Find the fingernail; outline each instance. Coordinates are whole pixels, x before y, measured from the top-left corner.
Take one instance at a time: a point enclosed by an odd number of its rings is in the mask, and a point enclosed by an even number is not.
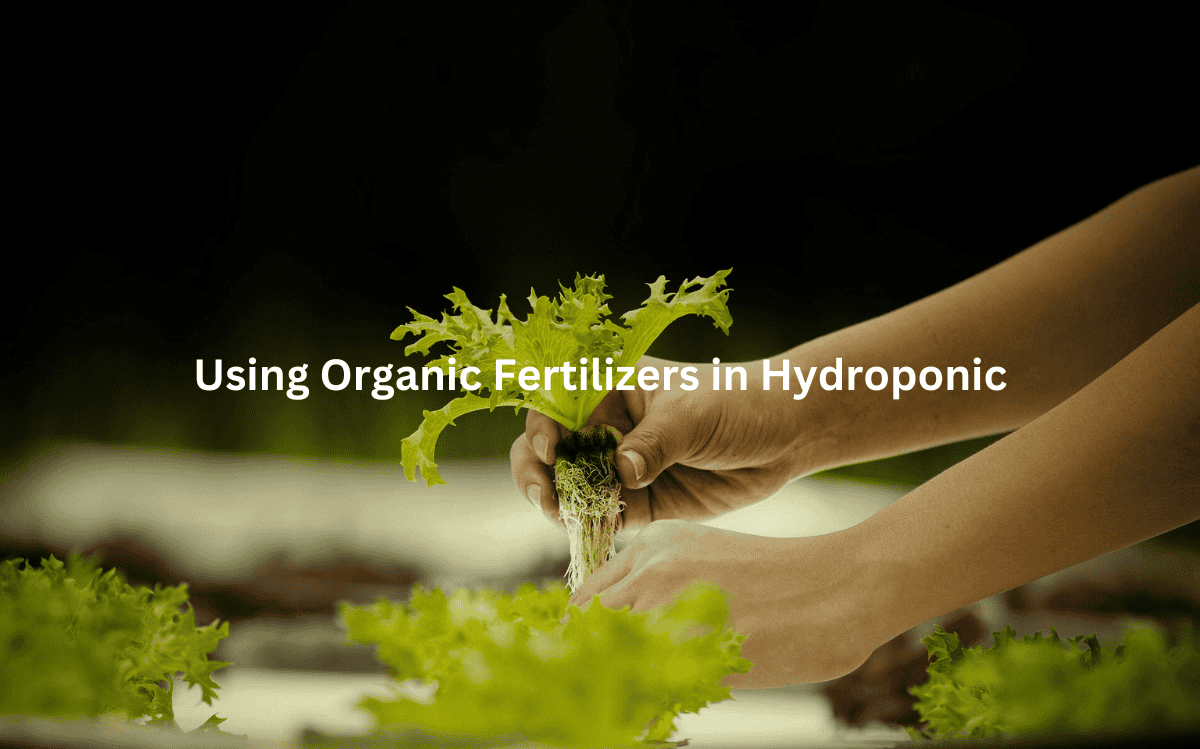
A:
[[[534,506],[540,509],[541,487],[535,484],[529,487],[526,495],[529,502]]]
[[[548,451],[548,438],[544,435],[539,435],[533,439],[533,445],[535,452],[543,462],[549,462]]]
[[[620,454],[626,458],[631,464],[633,468],[635,481],[640,481],[645,473],[645,463],[642,457],[633,451],[622,451]]]

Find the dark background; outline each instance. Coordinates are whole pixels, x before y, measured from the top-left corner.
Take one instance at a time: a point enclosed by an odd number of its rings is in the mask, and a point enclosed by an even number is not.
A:
[[[12,164],[17,189],[3,304],[10,327],[0,388],[9,461],[54,440],[85,440],[204,449],[398,459],[400,440],[446,395],[409,393],[389,401],[321,388],[319,366],[334,357],[354,365],[415,364],[388,335],[414,309],[437,315],[453,285],[487,308],[504,292],[519,315],[531,286],[546,295],[581,271],[607,274],[616,314],[636,306],[660,273],[674,282],[731,267],[733,327],[728,338],[695,317],[677,323],[650,353],[689,360],[758,358],[906,304],[976,273],[1150,181],[1197,164],[1195,101],[1198,69],[1192,23],[1144,4],[1052,12],[1009,3],[951,2],[737,3],[592,1],[545,3],[380,3],[207,4],[193,7],[60,6],[11,30],[26,48],[16,74]],[[202,392],[194,383],[196,358],[243,365],[253,355],[260,365],[309,365],[310,398],[295,403],[279,392]],[[508,412],[468,417],[444,435],[438,457],[503,456],[524,420]],[[891,462],[895,478],[917,480],[941,464]]]

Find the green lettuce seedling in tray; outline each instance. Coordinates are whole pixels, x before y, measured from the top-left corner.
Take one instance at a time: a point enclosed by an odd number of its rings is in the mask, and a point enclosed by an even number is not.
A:
[[[114,568],[104,572],[92,563],[73,556],[65,563],[50,555],[38,568],[20,559],[0,562],[0,715],[20,715],[109,717],[177,728],[172,707],[173,677],[181,673],[190,686],[200,685],[204,702],[210,705],[218,690],[211,673],[227,664],[207,657],[228,634],[228,622],[197,627],[188,599],[187,586],[134,587],[126,583]],[[201,730],[215,730],[222,719],[213,715]]]
[[[1200,638],[1186,634],[1181,643],[1172,647],[1160,632],[1142,627],[1129,629],[1118,647],[1102,647],[1095,635],[1061,639],[1053,627],[1048,638],[1039,633],[1019,639],[1011,626],[994,634],[994,646],[963,648],[957,634],[940,629],[924,639],[930,656],[929,681],[909,690],[918,700],[915,707],[924,725],[921,730],[908,729],[915,738],[937,738],[1064,734],[1111,731],[1156,731],[1200,728]]]
[[[378,602],[371,606],[341,605],[340,612],[351,642],[376,645],[378,657],[398,681],[437,688],[433,700],[417,700],[399,690],[394,699],[367,698],[360,704],[377,717],[380,727],[402,729],[416,724],[441,735],[518,737],[554,745],[583,746],[626,746],[638,739],[656,742],[671,737],[676,716],[728,698],[730,690],[719,683],[726,674],[747,672],[752,664],[739,655],[743,637],[726,628],[727,605],[724,593],[709,584],[697,583],[666,607],[638,613],[592,605],[585,610],[567,606],[569,591],[560,584],[539,590],[529,582],[512,595],[489,590],[415,591],[407,603]]]

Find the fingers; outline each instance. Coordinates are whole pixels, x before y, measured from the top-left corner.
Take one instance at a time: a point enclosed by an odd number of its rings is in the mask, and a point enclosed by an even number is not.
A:
[[[554,448],[567,431],[563,426],[549,417],[530,409],[526,416],[526,431],[515,440],[510,450],[510,464],[513,478],[518,488],[530,503],[542,510],[552,521],[561,526],[558,510],[558,503],[549,466],[554,464]]]
[[[556,523],[560,523],[557,501],[547,467],[535,453],[528,439],[528,431],[517,438],[510,449],[510,463],[513,480],[521,493],[531,504],[539,509]]]
[[[687,458],[691,450],[694,434],[694,424],[672,404],[656,409],[652,408],[647,411],[640,423],[624,436],[618,449],[617,467],[622,483],[628,487],[638,489],[648,486],[668,467]]]
[[[569,604],[582,607],[590,602],[595,595],[601,595],[603,604],[607,608],[618,608],[630,602],[620,601],[614,588],[631,570],[632,551],[627,547],[593,572],[571,596]]]
[[[566,429],[549,417],[529,408],[527,412],[525,433],[528,437],[529,444],[533,453],[544,465],[553,465],[555,458],[554,449],[560,439],[566,435]]]

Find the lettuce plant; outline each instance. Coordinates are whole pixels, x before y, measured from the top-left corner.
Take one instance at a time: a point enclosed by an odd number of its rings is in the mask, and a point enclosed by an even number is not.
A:
[[[726,628],[728,608],[722,591],[699,582],[667,606],[647,612],[605,609],[596,599],[585,611],[566,605],[570,594],[562,584],[539,590],[529,582],[512,595],[489,590],[415,591],[407,603],[380,601],[368,607],[342,603],[339,611],[350,642],[372,644],[396,680],[436,691],[433,700],[418,700],[400,693],[393,699],[366,698],[359,704],[375,715],[382,729],[418,726],[443,736],[503,736],[571,746],[625,746],[636,740],[657,741],[671,737],[675,717],[729,697],[729,689],[719,683],[727,673],[746,673],[752,665],[739,654],[743,637]]]
[[[228,622],[197,627],[185,586],[130,587],[114,569],[104,571],[74,555],[65,563],[51,556],[36,567],[21,559],[0,562],[0,715],[31,714],[50,716],[114,716],[174,727],[172,700],[173,677],[180,672],[189,685],[200,685],[204,702],[211,705],[218,689],[210,674],[227,664],[206,657],[228,633]],[[214,715],[204,727],[212,731],[221,720]]]
[[[419,340],[406,346],[406,354],[429,354],[433,345],[446,342],[451,351],[428,366],[446,371],[476,367],[479,390],[461,395],[438,411],[426,411],[418,429],[402,442],[401,455],[407,478],[414,481],[418,468],[429,486],[443,482],[433,458],[440,431],[468,412],[505,406],[533,409],[554,419],[573,432],[557,446],[555,481],[562,519],[569,534],[572,561],[568,574],[573,590],[591,572],[615,553],[614,540],[622,505],[615,461],[619,433],[609,427],[584,427],[608,390],[593,375],[590,388],[563,375],[530,390],[522,387],[519,377],[497,379],[498,362],[511,362],[503,371],[513,374],[529,367],[543,374],[549,368],[590,366],[592,372],[634,368],[653,342],[671,322],[687,315],[707,316],[727,335],[732,320],[727,305],[726,271],[684,282],[673,294],[666,291],[667,280],[660,276],[650,287],[650,295],[639,309],[625,313],[618,322],[611,319],[603,276],[576,276],[573,288],[562,287],[557,301],[531,291],[528,301],[532,311],[521,321],[511,312],[502,294],[494,318],[491,310],[475,307],[460,288],[447,295],[457,314],[443,313],[440,321],[412,310],[414,321],[396,328],[391,337],[397,341],[412,333]]]
[[[1053,628],[1048,638],[1039,633],[1019,639],[1011,626],[994,634],[994,647],[962,647],[957,634],[938,629],[925,640],[931,660],[928,682],[909,690],[918,700],[915,707],[925,725],[921,731],[907,729],[916,738],[977,737],[996,735],[1131,730],[1149,731],[1200,726],[1200,638],[1186,637],[1183,643],[1172,648],[1161,633],[1145,628],[1130,628],[1117,648],[1102,647],[1095,635],[1062,639]]]

